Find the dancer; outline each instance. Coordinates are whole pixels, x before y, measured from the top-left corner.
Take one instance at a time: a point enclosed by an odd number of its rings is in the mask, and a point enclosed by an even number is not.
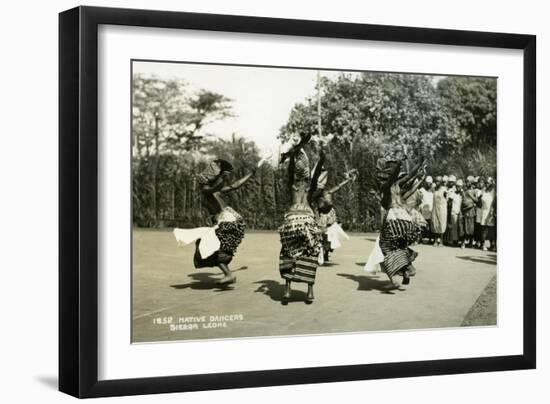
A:
[[[425,232],[425,230],[428,226],[428,223],[421,212],[421,207],[423,200],[423,195],[421,191],[421,184],[423,183],[426,176],[424,175],[420,178],[414,178],[410,187],[414,186],[415,190],[408,193],[408,197],[404,199],[405,207],[411,218],[417,225],[421,230],[418,236],[418,242],[422,241],[422,236]]]
[[[380,265],[389,278],[390,283],[387,290],[400,288],[393,278],[400,274],[403,278],[402,284],[410,284],[410,277],[414,275],[416,271],[412,264],[418,253],[408,247],[417,240],[421,230],[407,211],[404,201],[416,191],[422,183],[425,175],[425,159],[423,158],[407,173],[400,175],[403,162],[408,159],[402,147],[398,147],[392,157],[379,159],[377,166],[377,176],[382,193],[382,205],[386,211],[379,240],[379,246],[384,258]]]
[[[174,235],[179,245],[187,245],[195,241],[194,268],[217,267],[223,272],[224,277],[216,282],[220,285],[228,285],[236,282],[236,278],[231,272],[228,266],[244,236],[245,224],[242,216],[224,202],[222,194],[239,189],[255,174],[256,168],[260,167],[265,160],[261,160],[253,171],[227,186],[227,178],[234,169],[230,163],[222,159],[218,159],[211,162],[207,168],[198,177],[198,181],[201,187],[201,192],[203,199],[203,204],[206,208],[214,225],[213,227],[204,227],[192,229],[174,229]]]
[[[292,281],[306,283],[308,287],[305,303],[310,304],[314,301],[313,287],[315,280],[322,240],[321,231],[315,219],[315,215],[311,206],[312,194],[315,190],[319,178],[323,164],[318,164],[310,178],[309,160],[303,148],[312,136],[300,135],[300,137],[287,153],[282,154],[281,163],[289,158],[288,173],[288,185],[292,203],[285,215],[282,225],[278,229],[282,246],[280,254],[279,268],[281,277],[285,279],[285,288],[282,300],[282,304],[287,304],[291,294],[291,285]],[[324,158],[322,149],[320,155],[321,163]]]
[[[336,212],[333,205],[332,199],[332,195],[338,191],[347,184],[355,180],[357,174],[357,170],[353,169],[345,173],[345,179],[336,186],[330,189],[325,189],[328,178],[328,171],[323,169],[324,157],[324,153],[322,153],[318,162],[313,171],[312,177],[320,165],[321,172],[316,185],[316,190],[312,193],[312,200],[317,216],[317,222],[322,232],[322,242],[323,262],[329,261],[329,253],[340,246],[343,239],[350,239],[337,222]]]

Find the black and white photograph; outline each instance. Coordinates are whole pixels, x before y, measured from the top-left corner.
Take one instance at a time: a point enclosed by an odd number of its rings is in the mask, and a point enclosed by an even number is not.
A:
[[[291,336],[470,327],[498,326],[497,149],[497,77],[454,75],[450,76],[401,72],[328,70],[324,68],[190,63],[185,61],[131,60],[131,91],[132,197],[131,343],[282,336]]]
[[[224,403],[253,404],[365,403],[442,404],[544,402],[550,377],[550,327],[547,259],[550,187],[544,185],[550,168],[550,113],[550,26],[544,2],[464,1],[446,5],[437,0],[362,2],[203,0],[198,2],[97,0],[84,4],[71,0],[47,1],[6,2],[2,32],[2,242],[2,396],[1,403],[73,404],[75,399],[107,399],[114,404]]]

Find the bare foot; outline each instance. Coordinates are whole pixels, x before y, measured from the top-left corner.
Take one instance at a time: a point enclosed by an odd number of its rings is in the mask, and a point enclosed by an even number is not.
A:
[[[313,287],[312,285],[308,285],[308,289],[306,298],[305,303],[308,304],[314,303],[313,302],[314,298],[313,291]]]
[[[281,301],[283,305],[287,305],[289,300],[291,296],[291,289],[290,282],[287,281],[286,283],[284,292],[282,297],[282,301]]]
[[[394,290],[399,289],[399,285],[398,284],[393,282],[394,281],[390,281],[390,284],[385,286],[384,289],[385,292]]]
[[[216,282],[217,284],[222,285],[227,285],[232,284],[236,282],[236,277],[232,275],[226,275],[221,279]]]

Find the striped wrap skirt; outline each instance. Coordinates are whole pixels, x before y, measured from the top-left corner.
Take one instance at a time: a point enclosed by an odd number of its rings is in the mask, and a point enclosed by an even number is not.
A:
[[[295,282],[301,282],[309,284],[314,284],[318,265],[318,257],[302,256],[295,258],[282,255],[281,254],[279,262],[279,270],[282,278]]]

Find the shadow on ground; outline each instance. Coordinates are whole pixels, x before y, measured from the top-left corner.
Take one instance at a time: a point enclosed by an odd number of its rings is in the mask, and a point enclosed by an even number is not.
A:
[[[496,265],[497,261],[497,255],[495,254],[489,254],[486,256],[457,256],[457,258],[464,260],[466,260],[478,263],[491,264]]]
[[[390,284],[389,280],[385,279],[380,280],[378,275],[370,276],[358,275],[354,275],[342,273],[337,274],[337,275],[354,281],[358,283],[357,291],[368,291],[377,290],[383,293],[388,294],[393,294],[392,291],[386,289]],[[397,290],[406,290],[401,288]]]
[[[216,282],[220,279],[222,274],[206,272],[199,272],[188,275],[193,281],[185,284],[180,284],[170,285],[172,288],[180,290],[183,289],[206,290],[222,291],[229,290],[234,290],[233,285],[218,285]],[[230,272],[235,272],[248,269],[248,267],[244,266]]]
[[[282,298],[284,291],[285,285],[279,281],[271,280],[262,280],[253,283],[261,285],[253,292],[262,293],[270,298],[274,301],[278,302],[282,302]],[[304,302],[306,297],[306,293],[301,290],[292,289],[291,296],[288,302],[298,302],[296,301]]]

